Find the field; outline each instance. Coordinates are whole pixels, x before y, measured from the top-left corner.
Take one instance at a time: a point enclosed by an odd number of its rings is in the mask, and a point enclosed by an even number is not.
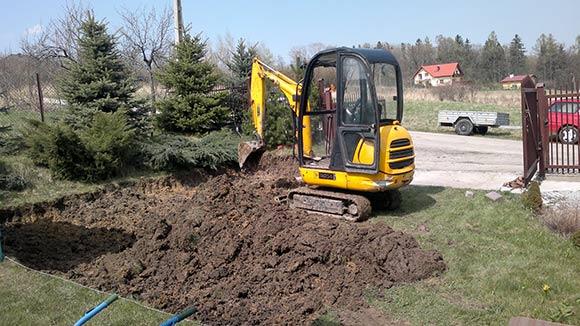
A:
[[[407,100],[404,107],[403,125],[413,131],[420,131],[446,133],[454,133],[453,127],[440,127],[437,122],[437,118],[439,110],[454,110],[506,112],[510,114],[510,126],[521,126],[521,108],[517,107],[510,107],[493,104],[469,103],[461,102],[439,101]],[[512,129],[496,128],[489,128],[488,132],[484,137],[494,137],[512,139],[521,139],[521,128]],[[483,136],[475,135],[477,138]]]
[[[101,191],[88,195],[74,195],[55,203],[36,206],[35,213],[25,210],[12,212],[22,216],[6,225],[6,252],[28,266],[101,290],[114,291],[159,309],[173,312],[193,303],[201,311],[196,317],[203,322],[218,323],[226,321],[274,323],[314,321],[353,324],[369,323],[362,317],[370,314],[378,325],[404,321],[413,324],[506,324],[511,316],[520,315],[578,324],[580,280],[575,277],[580,271],[580,253],[569,241],[553,234],[522,206],[518,196],[508,196],[498,203],[491,203],[479,192],[472,198],[465,198],[463,191],[433,187],[409,187],[403,191],[404,205],[396,212],[379,212],[368,222],[355,224],[289,211],[271,198],[296,185],[290,178],[280,176],[294,174],[294,164],[283,157],[269,156],[258,171],[248,174],[233,172],[213,176],[201,171],[183,178],[163,177],[149,181],[141,180],[132,186]],[[14,304],[9,317],[21,321],[30,302],[23,300],[18,288],[33,289],[38,301],[50,300],[51,293],[67,290],[68,284],[57,282],[46,285],[42,279],[32,279],[27,283],[18,283],[1,299]],[[30,317],[29,321],[59,320],[60,310],[43,309],[44,314]],[[8,273],[15,266],[1,264],[0,273]]]

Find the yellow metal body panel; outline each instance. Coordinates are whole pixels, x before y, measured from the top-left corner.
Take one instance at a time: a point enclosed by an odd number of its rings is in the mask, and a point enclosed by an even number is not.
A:
[[[388,164],[411,159],[414,159],[414,155],[390,160],[389,155],[391,151],[396,151],[407,150],[413,148],[413,143],[410,135],[408,131],[397,123],[391,125],[381,126],[379,130],[380,143],[379,172],[375,174],[356,173],[341,171],[335,171],[327,169],[311,168],[307,166],[300,167],[300,173],[305,184],[367,192],[374,192],[397,189],[411,182],[414,174],[414,163],[399,169],[392,169]],[[352,161],[354,163],[365,164],[369,165],[373,163],[374,155],[374,145],[372,141],[363,141],[361,140],[357,146]],[[394,149],[390,147],[391,141],[400,139],[409,139],[410,145]]]

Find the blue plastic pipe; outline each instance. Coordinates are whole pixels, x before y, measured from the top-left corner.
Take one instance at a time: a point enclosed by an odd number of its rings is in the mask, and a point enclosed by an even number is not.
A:
[[[191,306],[172,316],[172,317],[165,321],[160,324],[160,326],[172,326],[176,324],[186,318],[197,312],[197,309],[193,306]]]
[[[84,316],[75,323],[74,326],[79,326],[83,325],[92,318],[107,307],[113,302],[118,299],[118,294],[114,294],[110,296],[104,301],[94,308],[87,312],[86,312]]]

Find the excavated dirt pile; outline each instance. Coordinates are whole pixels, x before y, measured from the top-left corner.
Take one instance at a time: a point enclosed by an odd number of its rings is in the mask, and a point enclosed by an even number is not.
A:
[[[6,242],[7,252],[29,266],[66,276],[85,285],[138,298],[158,308],[173,312],[193,304],[199,309],[198,318],[210,324],[300,324],[314,319],[330,307],[355,310],[365,305],[365,293],[404,282],[410,282],[429,277],[444,270],[445,266],[440,253],[420,249],[415,239],[384,224],[371,222],[353,223],[289,210],[285,204],[276,202],[273,198],[285,194],[289,188],[297,186],[293,176],[297,170],[291,159],[266,155],[257,171],[250,173],[229,172],[215,176],[199,175],[187,181],[170,179],[154,182],[141,182],[134,186],[93,195],[67,199],[41,213],[6,224]]]

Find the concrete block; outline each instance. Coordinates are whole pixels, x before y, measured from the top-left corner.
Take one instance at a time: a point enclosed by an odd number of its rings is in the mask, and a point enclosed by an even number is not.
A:
[[[502,195],[497,192],[494,191],[487,193],[485,196],[489,199],[494,202],[496,202],[502,198]]]
[[[474,193],[473,191],[469,191],[469,190],[465,192],[465,197],[469,198],[473,198],[474,197]]]

